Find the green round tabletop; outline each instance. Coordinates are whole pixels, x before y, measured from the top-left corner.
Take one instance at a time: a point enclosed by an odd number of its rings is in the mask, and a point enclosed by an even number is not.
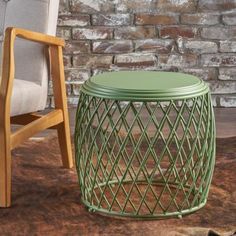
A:
[[[129,101],[131,100],[139,101],[150,100],[148,101],[157,100],[170,100],[188,98],[199,96],[209,92],[209,88],[202,80],[195,76],[183,73],[169,72],[140,71],[123,71],[121,72],[109,72],[93,76],[83,84],[82,88],[82,92],[94,96],[119,100],[125,100]]]

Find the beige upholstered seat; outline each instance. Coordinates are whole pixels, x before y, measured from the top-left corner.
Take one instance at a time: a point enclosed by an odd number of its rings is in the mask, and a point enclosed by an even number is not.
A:
[[[44,46],[37,43],[29,42],[21,39],[17,39],[15,45],[15,62],[16,70],[13,91],[11,102],[11,116],[14,116],[31,112],[42,110],[45,108],[47,99],[48,79],[48,68],[46,55]],[[55,35],[57,21],[59,0],[4,0],[0,0],[0,62],[2,59],[2,44],[4,31],[8,26],[22,28],[51,35]],[[1,75],[1,68],[0,73]]]
[[[44,101],[42,101],[43,96],[42,95],[43,91],[42,86],[38,85],[37,83],[24,80],[16,79],[15,79],[13,83],[13,91],[11,105],[11,115],[23,114],[28,113],[34,111],[43,110],[44,108]]]

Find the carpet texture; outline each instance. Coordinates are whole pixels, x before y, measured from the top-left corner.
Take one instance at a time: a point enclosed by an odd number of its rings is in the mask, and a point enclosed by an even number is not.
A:
[[[207,205],[202,209],[194,214],[183,217],[183,219],[173,219],[154,221],[140,221],[115,219],[88,212],[85,207],[81,204],[80,197],[80,193],[75,169],[69,170],[63,169],[61,165],[59,148],[56,136],[42,140],[32,139],[13,151],[12,207],[8,209],[0,209],[0,235],[97,235],[140,235],[180,236],[185,235],[192,236],[219,235],[227,236],[233,235],[236,230],[236,138],[220,139],[217,140],[217,150],[216,165]]]

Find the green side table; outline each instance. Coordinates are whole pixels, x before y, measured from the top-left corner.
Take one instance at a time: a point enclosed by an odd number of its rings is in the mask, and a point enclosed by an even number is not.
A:
[[[209,88],[203,81],[194,76],[180,73],[162,72],[112,72],[94,76],[82,85],[76,119],[75,141],[76,153],[76,162],[83,203],[92,211],[118,216],[152,219],[176,217],[191,213],[203,207],[206,203],[213,172],[215,160],[215,124]]]

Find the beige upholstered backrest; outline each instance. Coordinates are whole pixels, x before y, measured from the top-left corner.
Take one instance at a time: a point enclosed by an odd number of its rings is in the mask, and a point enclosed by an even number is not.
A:
[[[6,10],[7,2],[3,0],[0,0],[0,62],[1,64],[2,56],[2,51],[3,35],[4,31],[5,19],[5,14]],[[0,67],[0,73],[1,71],[1,65]]]
[[[57,20],[58,14],[59,0],[0,0],[0,44],[2,40],[2,36],[4,31],[7,27],[17,27],[26,29],[51,35],[55,35],[56,31]],[[41,45],[20,39],[17,39],[15,46],[15,59],[16,73],[15,75],[16,79],[24,80],[34,82],[43,87],[44,93],[41,98],[46,104],[47,93],[48,75],[48,70],[47,59],[45,51],[45,47],[41,46]],[[2,48],[0,54],[2,58]]]

